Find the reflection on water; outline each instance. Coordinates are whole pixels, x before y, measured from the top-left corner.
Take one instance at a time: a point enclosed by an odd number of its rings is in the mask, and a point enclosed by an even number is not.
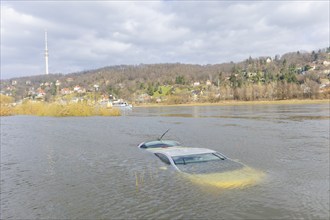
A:
[[[50,176],[56,175],[55,174],[55,166],[54,149],[52,148],[48,145],[45,146],[48,152],[47,154],[48,166],[48,172]]]
[[[167,117],[186,117],[190,118],[193,117],[197,117],[192,114],[162,114],[162,116]]]
[[[319,105],[212,106],[190,107],[136,108],[122,117],[53,118],[45,117],[17,116],[1,118],[1,219],[159,219],[329,219],[329,105]],[[187,177],[165,165],[156,157],[137,148],[137,144],[147,140],[157,139],[167,128],[172,128],[165,138],[177,140],[186,146],[211,148],[254,168],[238,173],[230,172],[219,175],[207,175]],[[246,181],[246,175],[253,176],[257,183],[250,187],[227,189],[235,185],[249,185],[253,183]],[[241,177],[241,182],[230,182],[235,178]],[[216,188],[211,185],[217,183],[223,183]]]
[[[292,116],[288,117],[288,119],[295,120],[329,120],[330,118],[330,116],[311,116],[301,115],[299,116]]]
[[[223,115],[221,116],[217,115],[205,116],[201,115],[185,114],[163,114],[160,116],[169,117],[175,117],[200,118],[225,118],[223,119],[230,118],[242,119],[261,120],[266,120],[270,118],[267,116],[264,117],[260,116],[243,116]],[[330,118],[330,116],[323,116],[303,115],[295,115],[293,116],[285,116],[287,117],[280,116],[276,119],[295,120],[329,120]]]

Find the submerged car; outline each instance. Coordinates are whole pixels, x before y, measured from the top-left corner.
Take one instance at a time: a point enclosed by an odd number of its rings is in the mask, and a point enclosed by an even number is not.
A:
[[[248,185],[252,185],[260,181],[263,176],[263,173],[254,169],[250,168],[239,162],[233,160],[220,153],[210,149],[204,148],[193,148],[176,147],[172,148],[162,149],[153,151],[154,154],[163,162],[178,171],[185,174],[191,181],[199,184],[216,186],[217,187],[224,188],[243,187]]]
[[[158,148],[162,148],[175,147],[180,146],[182,145],[178,142],[173,140],[162,140],[162,139],[164,136],[169,130],[169,129],[163,133],[157,140],[149,141],[140,143],[138,146],[139,148],[152,150],[156,150]]]
[[[146,149],[163,148],[165,148],[178,146],[182,145],[179,142],[171,140],[153,140],[155,141],[150,141],[144,142],[138,145],[139,148]]]

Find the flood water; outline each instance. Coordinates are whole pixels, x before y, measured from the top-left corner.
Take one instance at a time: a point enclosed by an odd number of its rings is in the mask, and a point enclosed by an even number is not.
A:
[[[314,105],[276,105],[176,107],[136,108],[120,117],[72,117],[62,118],[23,116],[1,117],[1,219],[168,219],[329,219],[329,104],[316,104]],[[189,181],[178,173],[166,167],[158,158],[136,147],[140,142],[155,139],[170,128],[165,138],[177,140],[186,146],[211,148],[265,173],[264,179],[256,185],[242,188],[224,189],[197,185]]]

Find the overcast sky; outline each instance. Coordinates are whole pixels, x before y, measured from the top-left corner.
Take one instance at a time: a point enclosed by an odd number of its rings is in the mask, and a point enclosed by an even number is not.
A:
[[[44,74],[45,70],[44,48],[45,50],[44,33],[46,28],[48,33],[49,67],[49,73],[69,73],[107,66],[126,64],[174,63],[209,64],[242,61],[249,57],[270,56],[281,55],[287,52],[302,50],[309,51],[329,47],[329,1],[187,1],[55,1],[7,1],[1,0],[1,79],[6,79],[14,77]]]

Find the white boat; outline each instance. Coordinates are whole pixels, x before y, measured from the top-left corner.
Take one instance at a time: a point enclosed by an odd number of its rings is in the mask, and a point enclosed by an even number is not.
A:
[[[113,107],[128,109],[132,109],[133,106],[122,100],[115,100],[117,101],[110,102],[110,106]]]

